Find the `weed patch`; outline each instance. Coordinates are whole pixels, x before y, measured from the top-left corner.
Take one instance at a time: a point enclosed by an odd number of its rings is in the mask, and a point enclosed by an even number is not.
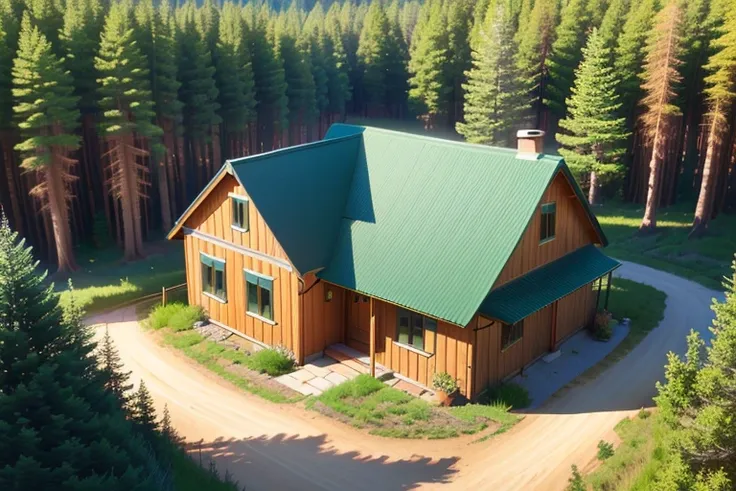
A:
[[[531,404],[531,399],[526,389],[520,385],[515,383],[504,383],[499,385],[488,388],[478,399],[484,404],[494,404],[513,409],[522,409],[527,407]]]

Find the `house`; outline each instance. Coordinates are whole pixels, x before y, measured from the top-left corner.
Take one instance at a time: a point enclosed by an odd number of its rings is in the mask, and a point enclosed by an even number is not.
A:
[[[189,302],[204,306],[213,322],[259,345],[284,345],[294,352],[300,364],[339,342],[369,356],[371,369],[377,364],[428,387],[435,372],[447,372],[458,380],[462,393],[471,398],[488,386],[515,374],[592,321],[601,295],[601,280],[620,264],[600,252],[607,239],[562,158],[541,154],[541,131],[520,132],[519,150],[479,146],[378,129],[335,124],[321,141],[228,161],[177,222],[168,239],[184,239]]]

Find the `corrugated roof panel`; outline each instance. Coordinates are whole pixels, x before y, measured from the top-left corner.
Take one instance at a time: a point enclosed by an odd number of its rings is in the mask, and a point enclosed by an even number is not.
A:
[[[515,150],[478,146],[361,127],[363,147],[359,152],[339,237],[330,264],[318,275],[326,280],[461,325],[469,322],[513,251],[548,184],[560,166],[561,159],[545,157],[535,161],[517,159]],[[339,128],[331,134],[347,134]]]
[[[329,262],[341,222],[351,182],[358,149],[361,139],[359,135],[354,135],[297,146],[230,161],[231,166],[261,215],[298,271],[303,274],[322,267]]]
[[[480,313],[510,324],[515,323],[617,268],[620,263],[604,254],[594,245],[588,245],[562,257],[490,292],[479,308]]]

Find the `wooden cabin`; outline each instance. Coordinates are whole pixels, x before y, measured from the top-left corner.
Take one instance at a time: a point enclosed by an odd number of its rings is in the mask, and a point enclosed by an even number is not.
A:
[[[377,364],[425,386],[431,386],[433,373],[446,372],[457,379],[463,394],[470,397],[516,373],[592,322],[599,302],[601,279],[620,265],[601,251],[607,240],[563,159],[541,153],[541,137],[531,132],[521,134],[519,150],[479,146],[378,129],[339,124],[332,126],[322,141],[228,161],[178,221],[168,237],[184,241],[189,302],[205,307],[211,321],[261,346],[283,345],[293,351],[299,363],[320,355],[331,345],[342,343],[369,356],[372,368]]]

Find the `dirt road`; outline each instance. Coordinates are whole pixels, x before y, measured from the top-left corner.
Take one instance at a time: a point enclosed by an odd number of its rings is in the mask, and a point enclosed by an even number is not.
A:
[[[177,429],[190,441],[203,441],[200,452],[205,463],[213,457],[222,473],[226,469],[250,490],[326,489],[331,490],[389,490],[444,487],[452,489],[551,490],[564,488],[572,463],[584,466],[595,456],[597,441],[611,438],[614,426],[624,417],[651,403],[655,380],[661,380],[667,351],[684,352],[686,334],[692,328],[705,331],[711,320],[710,298],[723,295],[684,279],[646,267],[627,263],[617,272],[621,276],[654,286],[668,294],[664,322],[621,362],[585,385],[577,386],[530,415],[509,432],[483,443],[471,444],[472,436],[448,441],[389,440],[371,436],[298,407],[275,405],[240,391],[201,370],[179,354],[158,346],[137,324],[132,307],[89,319],[92,324],[107,323],[127,368],[145,380],[160,408],[167,401]]]

